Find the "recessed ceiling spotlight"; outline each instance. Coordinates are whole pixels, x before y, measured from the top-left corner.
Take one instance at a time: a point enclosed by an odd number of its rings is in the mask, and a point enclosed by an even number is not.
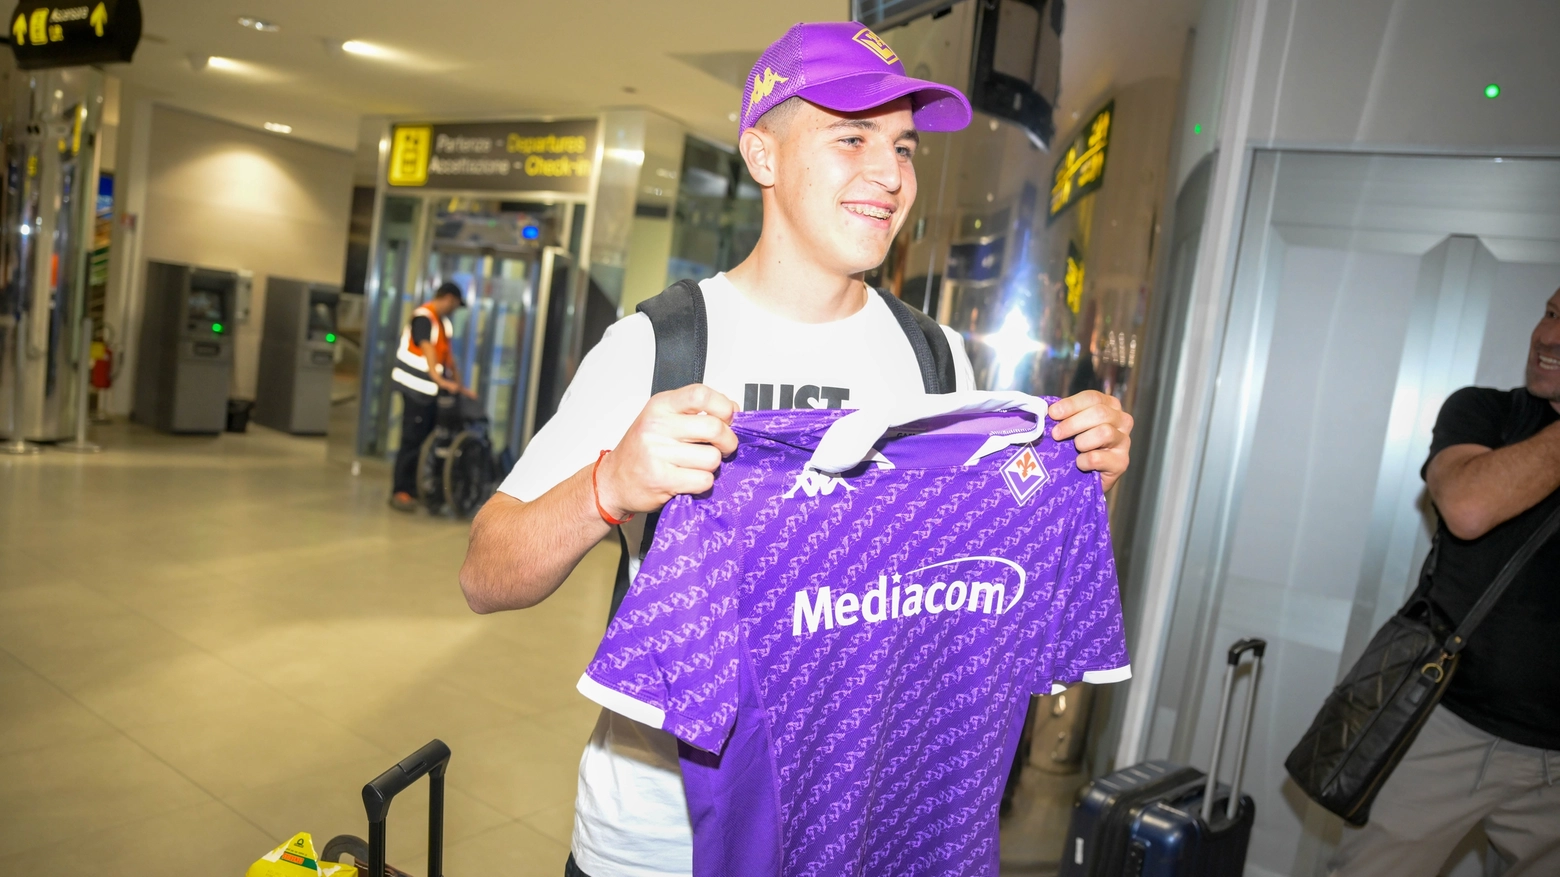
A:
[[[264,122],[263,128],[276,133],[287,134],[292,132],[292,126],[280,123],[272,122]]]
[[[242,27],[247,28],[266,33],[274,33],[280,30],[280,25],[272,22],[248,16],[241,16],[237,18],[237,23]]]
[[[383,47],[356,39],[344,41],[341,45],[341,49],[347,53],[367,57],[385,59],[393,57],[394,53]]]

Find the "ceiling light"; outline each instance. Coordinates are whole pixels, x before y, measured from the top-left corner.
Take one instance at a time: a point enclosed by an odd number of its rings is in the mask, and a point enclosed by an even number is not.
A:
[[[281,29],[279,25],[273,22],[263,20],[248,16],[242,16],[237,18],[237,23],[242,27],[247,28],[266,33],[273,33],[277,32]]]
[[[263,128],[276,133],[287,134],[292,132],[292,126],[280,123],[272,122],[264,122]]]
[[[384,59],[393,57],[394,53],[380,46],[359,40],[347,40],[341,44],[341,49],[348,53],[368,57]]]
[[[211,68],[231,72],[237,72],[242,70],[244,66],[242,63],[230,58],[219,56],[210,56],[205,59],[205,65]]]

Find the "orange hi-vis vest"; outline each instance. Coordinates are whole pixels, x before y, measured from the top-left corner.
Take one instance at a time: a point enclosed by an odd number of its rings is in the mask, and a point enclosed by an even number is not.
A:
[[[426,356],[412,338],[411,325],[418,315],[428,318],[431,326],[429,339],[435,350],[435,370],[440,377],[444,375],[444,363],[448,361],[450,356],[449,338],[453,331],[453,327],[449,320],[440,316],[428,303],[418,307],[404,328],[397,352],[397,361],[391,375],[391,379],[409,391],[429,398],[436,397],[439,389],[428,373]]]

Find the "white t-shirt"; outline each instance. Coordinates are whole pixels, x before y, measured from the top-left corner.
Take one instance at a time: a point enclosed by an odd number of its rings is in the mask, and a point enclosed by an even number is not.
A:
[[[868,289],[866,306],[846,319],[820,324],[800,323],[768,311],[743,296],[723,274],[700,282],[707,312],[708,342],[704,382],[746,409],[810,407],[855,408],[924,392],[918,362],[901,326],[878,294]],[[692,838],[674,737],[604,709],[581,759],[572,850],[578,866],[592,877],[666,877],[692,874]],[[655,350],[653,330],[648,318],[638,313],[617,322],[583,360],[554,417],[537,433],[499,490],[530,502],[616,446],[650,398]],[[974,376],[960,336],[944,326],[954,357],[957,389],[972,389]],[[631,546],[638,542],[640,517],[628,527]]]

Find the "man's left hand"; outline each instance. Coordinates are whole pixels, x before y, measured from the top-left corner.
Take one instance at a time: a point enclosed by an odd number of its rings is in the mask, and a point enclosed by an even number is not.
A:
[[[1077,463],[1079,470],[1100,471],[1103,489],[1108,491],[1129,466],[1130,435],[1134,422],[1132,416],[1123,410],[1119,399],[1091,389],[1057,401],[1048,410],[1049,417],[1057,423],[1051,434],[1057,442],[1072,439],[1079,454]]]

